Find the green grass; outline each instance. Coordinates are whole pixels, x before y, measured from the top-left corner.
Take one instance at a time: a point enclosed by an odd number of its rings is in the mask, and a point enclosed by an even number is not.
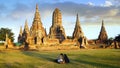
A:
[[[5,43],[0,43],[0,46],[3,46],[4,44]]]
[[[66,50],[50,51],[10,51],[0,52],[0,68],[120,68],[120,50],[118,49],[94,49],[86,50],[82,49],[80,50]],[[60,53],[64,53],[67,54],[70,60],[70,63],[66,64],[59,64],[55,62],[54,61]]]

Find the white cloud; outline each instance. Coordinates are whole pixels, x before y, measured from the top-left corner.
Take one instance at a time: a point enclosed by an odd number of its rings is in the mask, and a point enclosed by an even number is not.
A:
[[[119,10],[117,9],[112,9],[114,10],[110,10],[110,14],[108,15],[114,16],[118,14]]]
[[[88,2],[88,5],[94,6],[95,5],[91,2]]]
[[[105,3],[103,4],[101,4],[101,6],[108,7],[113,6],[113,5],[111,1],[105,1]]]

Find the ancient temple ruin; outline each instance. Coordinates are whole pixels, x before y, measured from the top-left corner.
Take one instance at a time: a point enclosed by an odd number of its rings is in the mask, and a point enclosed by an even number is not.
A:
[[[77,45],[81,48],[87,48],[88,42],[88,41],[82,30],[81,25],[80,23],[78,13],[76,17],[76,22],[72,37],[73,38],[67,38],[65,32],[64,28],[62,24],[62,15],[59,9],[57,8],[54,10],[52,18],[52,24],[50,28],[49,34],[47,36],[46,29],[43,27],[42,22],[40,16],[39,10],[38,9],[38,5],[36,5],[36,9],[34,17],[32,24],[32,25],[29,29],[28,24],[26,19],[25,24],[25,25],[23,29],[21,28],[23,27],[20,27],[20,31],[18,39],[18,42],[24,45],[30,45],[30,47],[32,47],[31,45],[37,45],[35,46],[40,45]],[[101,29],[100,34],[97,40],[94,41],[93,39],[93,42],[97,42],[102,41],[102,42],[107,40],[108,38],[105,28],[103,21],[102,20],[102,25]]]
[[[34,18],[33,23],[30,29],[30,32],[33,39],[33,43],[36,44],[40,44],[44,41],[42,41],[43,39],[46,35],[46,33],[41,21],[40,14],[39,15],[38,5],[36,5],[36,10]]]
[[[108,40],[108,38],[106,30],[105,31],[104,21],[102,19],[102,24],[99,36],[98,35],[98,39],[100,42],[104,42]]]
[[[50,29],[49,36],[49,38],[54,39],[59,39],[60,44],[63,40],[67,39],[66,38],[65,31],[62,25],[62,15],[59,9],[57,8],[56,8],[53,13],[52,21],[52,25]]]
[[[18,42],[21,43],[22,43],[22,34],[23,32],[22,27],[21,25],[19,34],[18,38]]]
[[[18,43],[19,42],[23,44],[28,43],[32,45],[33,44],[42,44],[43,43],[43,39],[46,35],[46,33],[44,27],[42,26],[42,22],[41,21],[39,12],[38,7],[38,5],[36,5],[36,10],[35,14],[31,28],[29,29],[27,21],[25,23],[24,29],[22,32],[22,27],[20,27],[20,31],[18,39]]]
[[[75,28],[74,27],[73,38],[74,39],[80,44],[77,44],[81,46],[79,47],[82,47],[86,48],[85,44],[86,46],[88,44],[87,39],[84,35],[84,34],[80,25],[79,17],[77,13]]]
[[[8,36],[8,34],[6,34],[6,36],[5,40],[4,45],[6,49],[9,48],[13,48],[14,46],[13,47],[13,42],[11,40]]]
[[[42,43],[46,45],[48,44],[49,45],[62,44],[66,45],[64,44],[71,44],[76,45],[76,43],[79,43],[79,45],[85,47],[86,44],[87,46],[87,40],[82,31],[82,28],[81,28],[78,15],[77,16],[76,23],[73,35],[73,39],[67,39],[64,28],[63,29],[62,22],[62,15],[59,9],[57,8],[54,10],[52,18],[52,26],[50,27],[50,31],[48,35],[47,36],[46,31],[42,25],[42,23],[40,17],[39,11],[38,9],[38,5],[36,5],[36,10],[32,25],[30,29],[29,30],[28,24],[26,19],[24,29],[23,31],[21,26],[20,29],[20,31],[18,39],[18,42],[23,44],[28,43],[31,45],[36,44],[41,45],[39,44],[43,44]],[[76,40],[78,41],[75,41]]]
[[[23,31],[21,26],[20,29],[20,31],[18,39],[18,42],[23,44],[28,43],[32,43],[30,42],[29,41],[31,37],[30,34],[30,32],[27,21],[26,19],[25,24]]]

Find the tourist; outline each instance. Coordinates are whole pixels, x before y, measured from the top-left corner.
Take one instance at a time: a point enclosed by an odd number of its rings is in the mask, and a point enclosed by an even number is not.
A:
[[[69,59],[65,53],[64,56],[65,63],[69,63],[70,62]]]
[[[65,63],[69,63],[70,62],[69,59],[66,54],[62,54],[62,52],[58,57],[56,61],[56,62],[61,64]]]
[[[57,61],[57,62],[61,64],[65,63],[63,54],[62,53],[58,56]]]
[[[6,43],[6,48],[7,50],[8,46]]]

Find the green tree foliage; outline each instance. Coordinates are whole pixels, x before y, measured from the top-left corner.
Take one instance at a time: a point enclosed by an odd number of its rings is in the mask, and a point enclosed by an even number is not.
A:
[[[0,31],[0,41],[5,41],[6,35],[7,33],[8,35],[8,37],[12,40],[10,41],[14,41],[14,33],[10,30],[12,29],[6,28],[1,28]]]
[[[120,42],[120,33],[119,35],[115,37],[115,41],[116,41]]]

